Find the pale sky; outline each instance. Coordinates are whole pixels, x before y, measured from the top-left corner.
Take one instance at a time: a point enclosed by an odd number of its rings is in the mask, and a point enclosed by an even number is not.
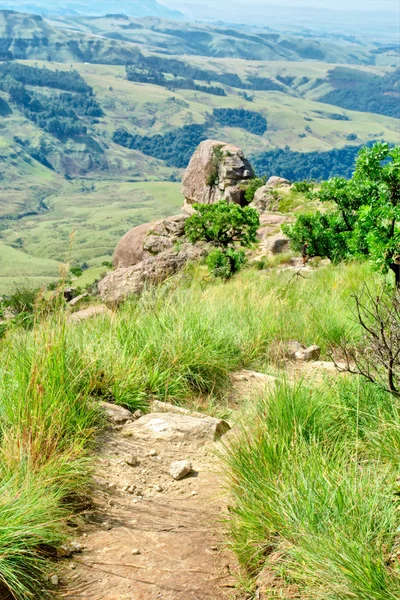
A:
[[[304,7],[308,7],[316,9],[362,11],[373,11],[380,12],[384,11],[399,12],[399,0],[314,0],[251,0],[247,1],[243,0],[205,0],[204,2],[197,0],[160,0],[161,3],[174,8],[178,8],[183,11],[200,10],[202,6],[212,9],[214,12],[218,12],[231,9],[233,5],[236,7],[242,6],[245,8],[250,6],[259,8],[276,7],[294,7],[299,8]]]

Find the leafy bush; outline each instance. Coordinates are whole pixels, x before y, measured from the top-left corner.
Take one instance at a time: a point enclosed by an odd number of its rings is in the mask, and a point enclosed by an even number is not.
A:
[[[214,204],[198,204],[194,205],[196,213],[186,220],[185,227],[186,234],[192,243],[204,241],[214,246],[217,250],[212,252],[207,263],[211,271],[217,276],[227,279],[239,270],[244,261],[244,255],[238,248],[247,247],[256,241],[256,235],[259,225],[259,217],[257,211],[249,207],[241,207],[235,204],[229,204],[223,200]]]
[[[24,314],[28,313],[33,314],[39,292],[40,291],[29,286],[30,285],[24,286],[20,285],[15,287],[14,291],[7,297],[3,300],[3,304],[13,312],[16,314]]]
[[[266,177],[261,177],[263,178],[254,178],[252,179],[246,184],[245,189],[245,199],[249,205],[254,199],[255,194],[258,189],[266,184]]]
[[[295,192],[304,193],[308,193],[314,189],[315,185],[313,181],[308,180],[304,180],[302,181],[296,182],[293,184],[293,188]]]
[[[216,248],[210,252],[206,260],[206,263],[211,273],[216,277],[220,277],[227,280],[240,270],[245,261],[245,252],[242,250],[236,250],[232,248],[228,248],[225,253],[220,248]]]
[[[81,267],[77,266],[73,266],[70,268],[70,272],[73,276],[77,277],[81,277],[83,273],[83,271]]]
[[[395,255],[399,255],[400,237],[400,146],[392,149],[386,144],[376,144],[371,148],[365,148],[360,152],[356,162],[356,169],[351,180],[334,178],[323,184],[319,193],[321,202],[328,202],[335,207],[323,213],[300,215],[294,225],[284,225],[283,230],[291,238],[294,249],[299,250],[301,245],[308,241],[310,245],[310,252],[336,260],[348,258],[360,258],[369,257],[377,268],[387,271],[393,264]]]

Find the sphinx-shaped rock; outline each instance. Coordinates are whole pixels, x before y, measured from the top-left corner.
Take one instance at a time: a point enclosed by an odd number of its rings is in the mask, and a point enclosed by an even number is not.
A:
[[[192,157],[183,178],[182,192],[185,198],[184,211],[191,213],[193,204],[212,204],[222,199],[239,204],[245,205],[243,185],[255,176],[250,164],[241,149],[233,145],[214,140],[206,140],[199,145]]]

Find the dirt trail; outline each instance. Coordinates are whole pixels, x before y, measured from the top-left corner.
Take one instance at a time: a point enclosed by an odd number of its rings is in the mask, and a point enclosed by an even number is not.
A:
[[[223,507],[220,479],[217,472],[214,452],[216,443],[209,439],[195,439],[184,435],[169,439],[140,439],[131,431],[132,423],[127,425],[110,427],[99,439],[99,453],[93,487],[94,506],[85,517],[85,524],[74,538],[82,547],[82,551],[65,560],[60,580],[60,590],[63,598],[74,599],[82,598],[97,600],[225,600],[233,597],[234,579],[230,571],[234,568],[234,558],[224,550],[219,531],[219,521]],[[180,481],[175,481],[168,472],[172,461],[190,459],[193,464],[193,473]],[[130,466],[126,461],[133,463],[136,456],[138,460],[137,466]]]

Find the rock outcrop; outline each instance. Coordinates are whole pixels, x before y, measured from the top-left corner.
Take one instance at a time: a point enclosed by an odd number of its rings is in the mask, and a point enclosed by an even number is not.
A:
[[[204,248],[185,243],[180,250],[170,249],[150,258],[145,259],[133,266],[123,268],[119,268],[109,273],[98,285],[99,293],[102,300],[108,304],[117,304],[121,302],[131,295],[140,295],[146,285],[152,285],[159,284],[178,272],[184,267],[187,262],[201,258],[204,253]]]
[[[130,436],[134,437],[137,441],[153,443],[158,440],[173,442],[176,441],[189,441],[203,445],[206,440],[211,441],[219,440],[230,428],[228,424],[224,421],[213,417],[207,417],[199,419],[191,416],[171,413],[152,413],[144,416],[138,420],[125,426],[124,431],[124,435]]]
[[[266,185],[259,188],[256,192],[253,200],[250,204],[251,207],[256,209],[260,215],[266,212],[269,212],[274,210],[277,203],[276,196],[274,195],[271,186]]]
[[[255,175],[249,162],[245,157],[243,151],[236,146],[213,140],[206,140],[200,144],[194,154],[184,175],[182,190],[185,200],[184,211],[191,212],[193,204],[212,204],[224,198],[228,201],[244,205],[244,191],[241,187]]]
[[[143,260],[149,258],[172,248],[176,241],[184,235],[184,228],[187,215],[181,214],[150,223],[146,223],[133,228],[124,235],[118,244],[114,253],[113,260],[113,266],[116,268],[124,268],[134,266]]]
[[[292,184],[291,183],[290,181],[284,178],[275,176],[271,176],[268,181],[266,185],[271,188],[284,187],[288,187]]]

